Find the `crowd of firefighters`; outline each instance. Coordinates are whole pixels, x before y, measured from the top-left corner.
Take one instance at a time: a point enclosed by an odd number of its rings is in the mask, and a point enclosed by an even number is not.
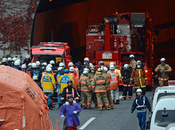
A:
[[[67,96],[71,93],[77,102],[83,101],[81,105],[83,109],[92,109],[91,102],[93,101],[96,108],[97,106],[99,111],[105,109],[109,110],[114,108],[114,104],[119,104],[119,79],[121,78],[123,81],[123,90],[122,99],[126,101],[127,94],[128,92],[128,100],[132,100],[131,99],[133,92],[132,93],[133,88],[142,90],[142,94],[145,95],[146,91],[147,78],[144,67],[140,60],[135,61],[133,53],[129,56],[130,60],[130,64],[124,64],[121,70],[118,70],[114,63],[112,61],[109,65],[109,69],[102,60],[100,63],[100,67],[96,69],[96,68],[93,64],[89,63],[89,59],[87,58],[84,59],[84,63],[82,66],[80,61],[74,65],[72,61],[68,65],[68,69],[63,62],[57,63],[53,60],[49,61],[49,63],[46,62],[40,63],[40,61],[36,61],[35,63],[31,63],[30,57],[27,55],[22,65],[21,60],[16,58],[3,58],[0,64],[2,65],[9,66],[22,71],[30,75],[38,85],[49,98],[47,104],[51,110],[53,107],[53,97],[58,97],[58,101],[59,107],[63,105],[67,100]],[[161,64],[156,67],[155,71],[159,73],[158,77],[160,86],[168,85],[168,72],[172,71],[171,67],[167,64],[165,64],[165,57],[160,59]]]

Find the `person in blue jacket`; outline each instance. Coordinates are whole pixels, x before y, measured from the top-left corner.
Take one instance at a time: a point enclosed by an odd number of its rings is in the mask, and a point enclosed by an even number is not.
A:
[[[141,130],[145,130],[146,120],[146,112],[147,114],[146,108],[148,108],[149,112],[152,113],[151,110],[150,102],[149,101],[147,97],[143,95],[142,96],[142,91],[141,89],[137,89],[136,94],[137,92],[137,96],[134,101],[132,105],[131,112],[132,114],[137,107],[137,115],[139,123],[139,125],[141,129]]]
[[[76,101],[73,100],[73,95],[71,94],[69,94],[67,98],[68,101],[62,106],[60,111],[60,115],[63,119],[65,116],[66,123],[68,130],[77,130],[77,126],[81,125],[80,124],[80,120],[79,122],[78,114],[81,112],[81,108]]]

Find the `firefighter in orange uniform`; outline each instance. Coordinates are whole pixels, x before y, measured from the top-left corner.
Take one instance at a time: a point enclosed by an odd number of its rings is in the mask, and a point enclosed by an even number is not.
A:
[[[164,86],[168,86],[168,80],[169,78],[168,73],[172,71],[172,68],[167,64],[165,64],[165,58],[161,58],[160,60],[161,64],[160,64],[156,67],[155,71],[159,73],[158,76],[159,83],[160,87]]]
[[[116,70],[115,72],[115,68],[114,65],[110,65],[110,71],[109,69],[108,74],[110,74],[111,78],[110,82],[111,92],[112,97],[115,104],[119,104],[119,90],[118,86],[119,82],[119,74],[118,74]]]
[[[130,81],[130,83],[131,85],[134,78],[134,88],[136,89],[141,88],[142,90],[142,94],[145,95],[146,91],[147,78],[146,75],[144,68],[142,65],[140,60],[138,60],[137,63],[136,68],[132,71]]]
[[[94,78],[93,84],[92,88],[94,92],[94,88],[95,90],[96,96],[97,98],[98,106],[99,108],[97,109],[101,111],[102,109],[103,111],[102,105],[103,102],[104,103],[105,106],[107,110],[110,110],[109,103],[107,96],[107,88],[108,86],[106,77],[103,76],[101,68],[98,68],[98,69]],[[100,99],[103,99],[103,101],[102,103],[102,100]]]
[[[107,79],[107,85],[108,83],[107,92],[107,97],[111,106],[111,109],[115,108],[114,107],[113,99],[112,98],[111,93],[111,89],[110,85],[111,75],[106,72],[108,72],[108,68],[107,67],[103,67],[103,74]]]
[[[91,93],[92,89],[88,75],[88,71],[86,70],[84,70],[82,75],[81,75],[80,79],[78,83],[78,89],[82,90],[81,91],[81,95],[83,96],[82,99],[82,108],[85,109],[87,104],[87,109],[92,109],[91,105],[92,99],[92,94]]]
[[[91,66],[91,71],[88,75],[88,76],[90,80],[91,86],[93,83],[93,82],[95,74],[95,66],[93,66],[95,65]],[[95,107],[97,107],[98,103],[97,105],[97,100],[96,95],[93,91],[92,95],[92,99],[95,104]]]
[[[75,82],[75,76],[73,72],[74,72],[74,67],[70,67],[69,70],[69,71],[68,75],[72,77],[74,82],[74,83],[73,87],[77,90]]]

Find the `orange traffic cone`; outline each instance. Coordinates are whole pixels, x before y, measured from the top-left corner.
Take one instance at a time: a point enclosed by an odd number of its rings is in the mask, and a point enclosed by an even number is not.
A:
[[[56,125],[55,125],[56,129],[54,130],[60,130],[59,125],[58,126],[57,124],[59,124],[58,121],[59,123],[59,119],[57,117],[57,122]]]

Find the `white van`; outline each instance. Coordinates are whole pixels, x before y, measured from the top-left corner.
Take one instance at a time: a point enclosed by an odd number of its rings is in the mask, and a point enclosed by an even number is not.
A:
[[[157,104],[154,110],[151,120],[151,125],[150,130],[165,130],[168,125],[172,123],[175,123],[175,96],[164,96],[159,99]]]
[[[175,123],[172,123],[168,125],[166,129],[167,130],[175,130]]]
[[[163,87],[157,87],[154,94],[153,102],[152,107],[152,111],[154,111],[156,105],[159,99],[164,96],[175,95],[175,86],[167,86]]]

